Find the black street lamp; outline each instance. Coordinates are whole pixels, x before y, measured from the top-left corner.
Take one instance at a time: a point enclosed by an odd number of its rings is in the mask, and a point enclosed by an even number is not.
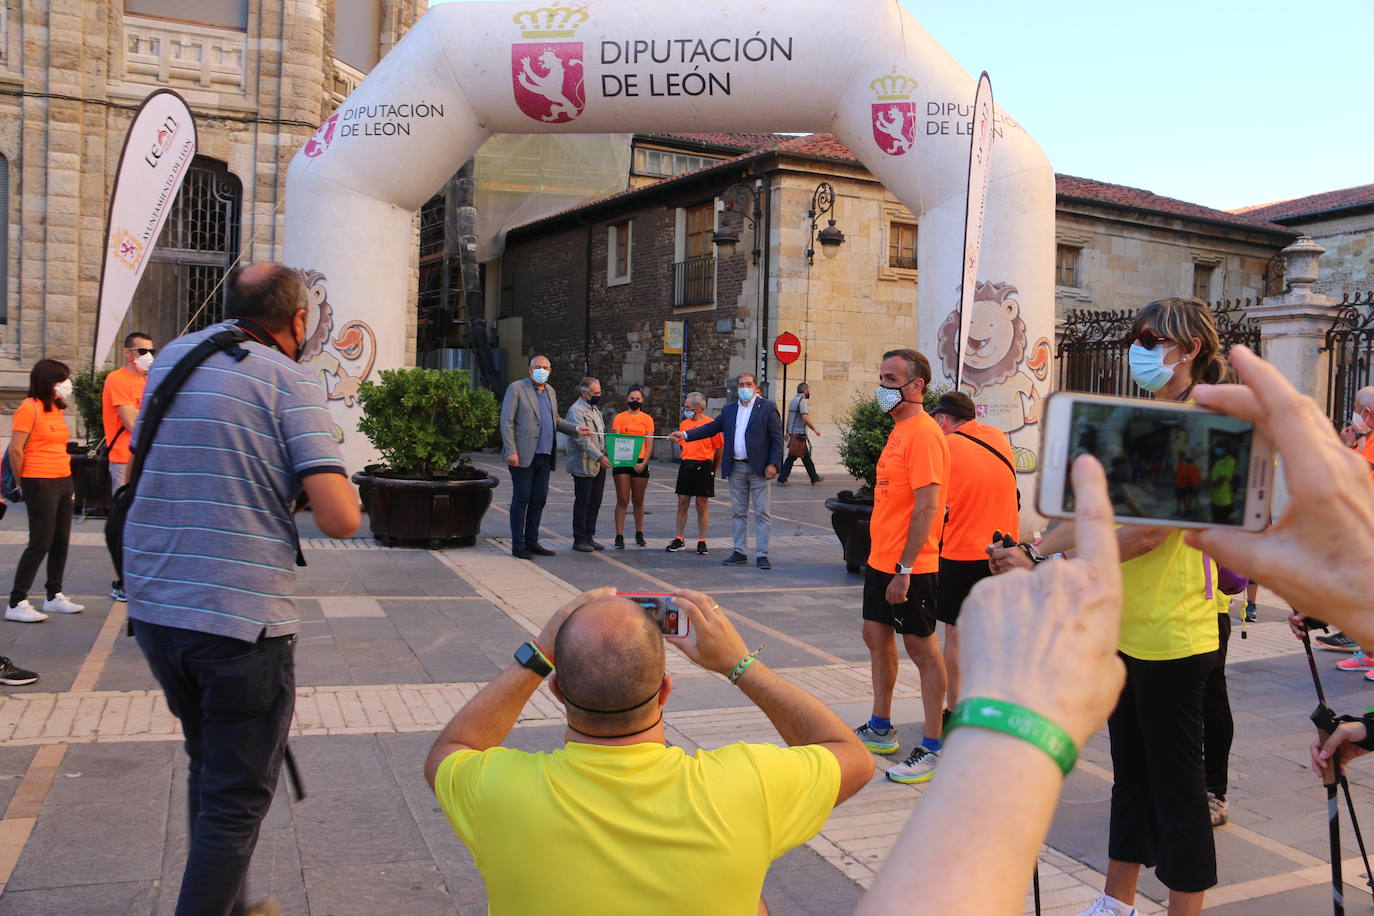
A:
[[[834,211],[835,189],[827,182],[820,182],[815,190],[807,216],[811,221],[811,231],[810,244],[805,253],[809,265],[814,263],[815,243],[819,240],[824,256],[828,259],[834,258],[845,239],[844,234],[837,228],[835,219],[829,219],[827,228],[819,229],[819,219]]]
[[[741,182],[730,185],[720,196],[722,211],[735,209],[730,202],[731,197],[751,205],[750,211],[741,213],[743,223],[747,224],[752,233],[752,263],[758,265],[761,254],[760,234],[762,211],[762,203],[765,191],[760,180],[756,180],[753,186]],[[713,232],[712,240],[719,257],[726,259],[733,257],[740,240],[740,234],[738,228],[723,226]]]

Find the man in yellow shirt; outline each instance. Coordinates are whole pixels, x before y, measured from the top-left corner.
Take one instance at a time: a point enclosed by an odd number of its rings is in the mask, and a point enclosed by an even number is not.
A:
[[[759,911],[763,881],[771,861],[817,834],[834,807],[860,789],[874,773],[872,760],[862,744],[827,707],[756,660],[717,603],[702,593],[680,589],[672,600],[690,618],[692,635],[674,642],[695,664],[728,677],[765,713],[788,746],[737,744],[691,754],[666,745],[662,715],[672,688],[660,629],[640,605],[605,588],[587,592],[556,612],[536,641],[521,645],[512,664],[459,711],[439,735],[425,762],[425,775],[457,835],[467,844],[484,878],[490,914],[577,914],[704,913],[752,916]],[[567,726],[562,749],[536,754],[500,747],[525,705],[556,664],[549,690],[566,706]]]

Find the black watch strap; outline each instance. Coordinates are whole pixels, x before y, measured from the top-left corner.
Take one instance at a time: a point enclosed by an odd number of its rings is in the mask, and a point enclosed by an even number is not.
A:
[[[533,641],[527,641],[519,646],[514,654],[515,660],[521,665],[541,677],[547,677],[554,669],[552,664]]]

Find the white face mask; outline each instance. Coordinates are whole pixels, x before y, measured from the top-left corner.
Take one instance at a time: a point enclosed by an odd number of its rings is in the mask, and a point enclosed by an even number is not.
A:
[[[73,386],[70,380],[65,380],[54,385],[54,395],[58,398],[64,401],[68,400],[71,396],[73,392]]]
[[[155,358],[153,354],[142,354],[133,361],[135,365],[142,373],[147,373],[153,364]]]
[[[1357,433],[1366,434],[1370,432],[1372,427],[1365,421],[1362,410],[1357,410],[1353,415],[1351,421],[1351,426]]]

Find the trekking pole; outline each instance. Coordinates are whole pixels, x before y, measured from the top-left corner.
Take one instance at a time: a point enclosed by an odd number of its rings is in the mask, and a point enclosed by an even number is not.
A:
[[[1041,897],[1039,867],[1039,856],[1037,852],[1037,857],[1033,874],[1033,892],[1035,912],[1036,916],[1041,916]]]
[[[306,795],[295,758],[288,742],[285,748],[284,757],[289,782],[295,794],[298,801],[304,800]]]
[[[1334,916],[1344,916],[1343,886],[1337,793],[1338,756],[1334,754],[1323,775],[1323,783],[1326,789],[1333,909]],[[1319,703],[1311,717],[1318,730],[1318,734],[1324,737],[1330,732],[1323,728],[1323,724],[1330,723],[1334,728],[1334,712],[1327,706],[1309,636],[1310,625],[1305,625],[1302,638]]]

